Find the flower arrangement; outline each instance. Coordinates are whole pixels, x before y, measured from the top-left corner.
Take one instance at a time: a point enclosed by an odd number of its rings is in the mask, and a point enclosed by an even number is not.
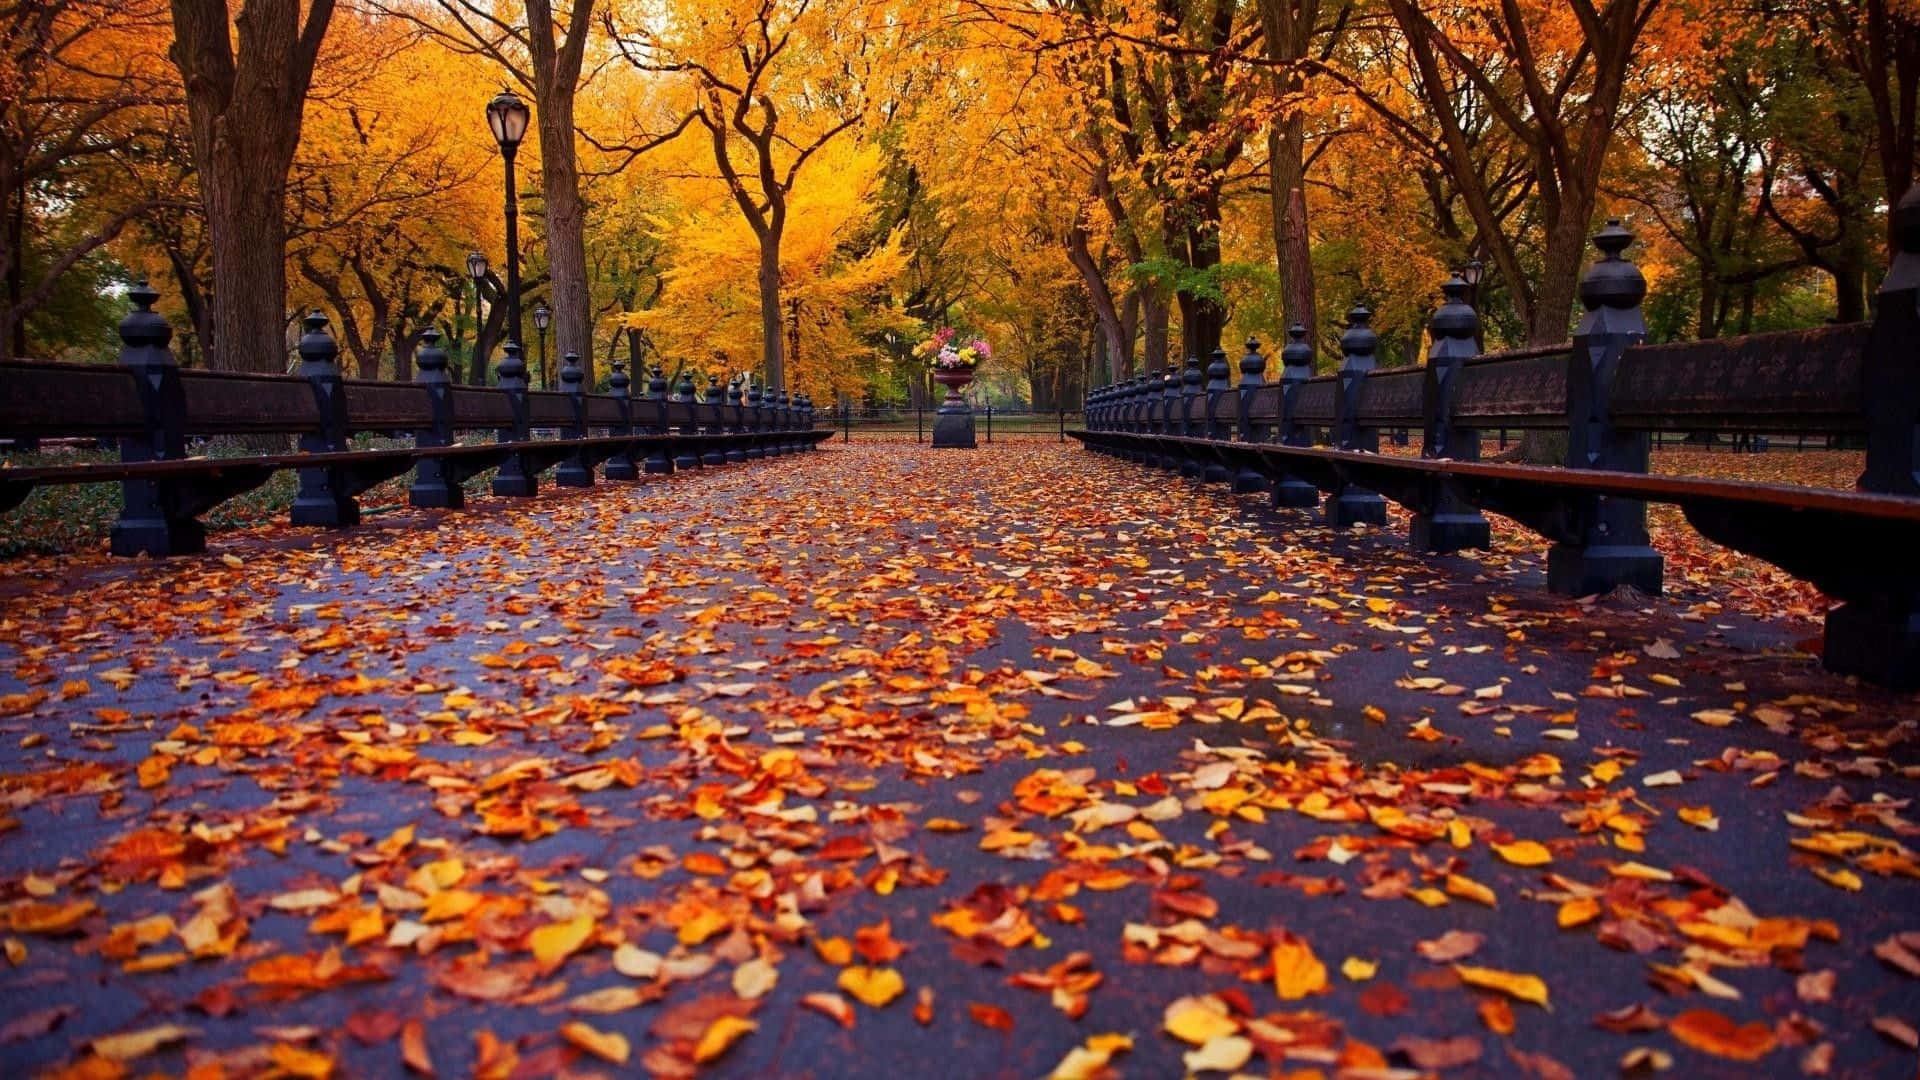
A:
[[[929,361],[934,368],[942,370],[970,369],[991,358],[991,349],[984,338],[977,337],[961,342],[954,328],[944,326],[914,348],[914,355]]]

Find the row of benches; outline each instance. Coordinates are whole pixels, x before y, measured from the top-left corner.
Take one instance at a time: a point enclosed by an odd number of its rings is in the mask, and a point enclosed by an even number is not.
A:
[[[1465,303],[1466,283],[1455,276],[1429,324],[1432,343],[1423,366],[1375,370],[1376,337],[1361,306],[1350,313],[1338,372],[1315,377],[1303,327],[1292,328],[1278,384],[1266,381],[1257,342],[1249,342],[1237,387],[1220,349],[1204,373],[1194,357],[1182,372],[1157,372],[1089,393],[1086,430],[1072,433],[1090,448],[1247,492],[1269,492],[1274,506],[1301,508],[1321,503],[1330,525],[1384,524],[1388,499],[1413,511],[1412,544],[1431,553],[1489,546],[1490,530],[1482,509],[1507,516],[1549,539],[1548,588],[1566,595],[1587,595],[1626,585],[1654,594],[1662,589],[1663,559],[1648,543],[1646,502],[1674,503],[1707,538],[1772,562],[1842,602],[1827,615],[1823,658],[1829,668],[1903,689],[1920,688],[1920,188],[1894,210],[1898,249],[1870,323],[1671,345],[1645,345],[1644,277],[1622,254],[1632,237],[1614,221],[1594,238],[1601,255],[1581,281],[1584,316],[1568,345],[1478,355],[1478,315]],[[1855,492],[1648,474],[1651,433],[1699,430],[1864,437],[1866,462]],[[1481,462],[1479,429],[1493,426],[1565,432],[1565,467]],[[1379,431],[1404,426],[1424,431],[1420,457],[1381,455]],[[1330,447],[1314,446],[1317,431],[1329,432]]]

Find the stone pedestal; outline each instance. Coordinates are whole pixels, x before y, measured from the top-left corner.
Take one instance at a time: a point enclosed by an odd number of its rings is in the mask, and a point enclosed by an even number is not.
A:
[[[977,448],[975,420],[970,408],[963,401],[957,408],[944,404],[938,409],[933,423],[931,445],[935,448]]]

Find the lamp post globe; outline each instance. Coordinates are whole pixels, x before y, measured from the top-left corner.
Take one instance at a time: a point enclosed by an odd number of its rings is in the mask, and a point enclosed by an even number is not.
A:
[[[476,251],[469,254],[466,259],[466,266],[468,275],[476,284],[483,281],[489,269],[488,260],[483,253]]]

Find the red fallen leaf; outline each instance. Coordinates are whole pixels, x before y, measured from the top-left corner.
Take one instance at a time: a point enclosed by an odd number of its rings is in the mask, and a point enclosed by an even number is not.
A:
[[[849,835],[841,835],[831,840],[818,851],[819,857],[829,860],[854,861],[862,859],[874,853],[871,845],[857,836]]]
[[[58,1027],[65,1019],[76,1011],[73,1006],[57,1006],[16,1016],[0,1027],[0,1045],[41,1037]]]
[[[935,997],[933,989],[929,986],[923,984],[918,990],[916,1000],[912,1014],[916,1021],[923,1026],[930,1025],[934,1018],[934,1005]]]
[[[1362,1009],[1372,1015],[1379,1017],[1395,1016],[1406,1012],[1410,1005],[1410,996],[1390,982],[1380,981],[1372,984],[1359,995],[1359,1003]]]
[[[1642,1003],[1636,1003],[1599,1014],[1594,1021],[1595,1025],[1612,1032],[1623,1034],[1655,1030],[1664,1026],[1665,1022],[1653,1009]]]
[[[872,965],[883,965],[892,963],[905,951],[905,947],[892,938],[890,920],[883,920],[879,924],[857,928],[854,938],[854,949]]]
[[[758,1004],[729,992],[704,995],[672,1006],[661,1013],[648,1028],[649,1033],[667,1040],[683,1040],[690,1044],[698,1042],[714,1021],[722,1017],[744,1018],[756,1010]]]
[[[361,1010],[349,1014],[345,1019],[344,1028],[351,1037],[363,1045],[374,1045],[388,1041],[401,1031],[403,1020],[395,1010]]]
[[[989,1029],[1009,1032],[1013,1029],[1014,1021],[1010,1013],[1005,1009],[995,1006],[978,1003],[968,1003],[968,1010],[974,1020]]]
[[[1509,1057],[1524,1072],[1541,1080],[1577,1080],[1573,1071],[1555,1059],[1543,1053],[1530,1053],[1519,1050],[1509,1045],[1507,1049]]]
[[[223,983],[208,987],[199,993],[192,1001],[192,1006],[210,1017],[218,1018],[226,1016],[236,1011],[239,1006],[238,1000],[230,986]]]
[[[1739,1026],[1731,1019],[1711,1009],[1693,1009],[1674,1017],[1668,1024],[1669,1031],[1684,1044],[1712,1055],[1740,1061],[1756,1061],[1772,1051],[1778,1043],[1772,1026],[1758,1021]]]
[[[1177,914],[1205,920],[1212,919],[1219,911],[1219,904],[1203,892],[1195,890],[1156,890],[1151,897],[1155,906]]]
[[[1447,1039],[1432,1039],[1414,1036],[1401,1036],[1388,1047],[1388,1053],[1405,1057],[1416,1068],[1432,1070],[1456,1067],[1476,1061],[1481,1057],[1483,1050],[1480,1040],[1472,1035],[1462,1035]]]

